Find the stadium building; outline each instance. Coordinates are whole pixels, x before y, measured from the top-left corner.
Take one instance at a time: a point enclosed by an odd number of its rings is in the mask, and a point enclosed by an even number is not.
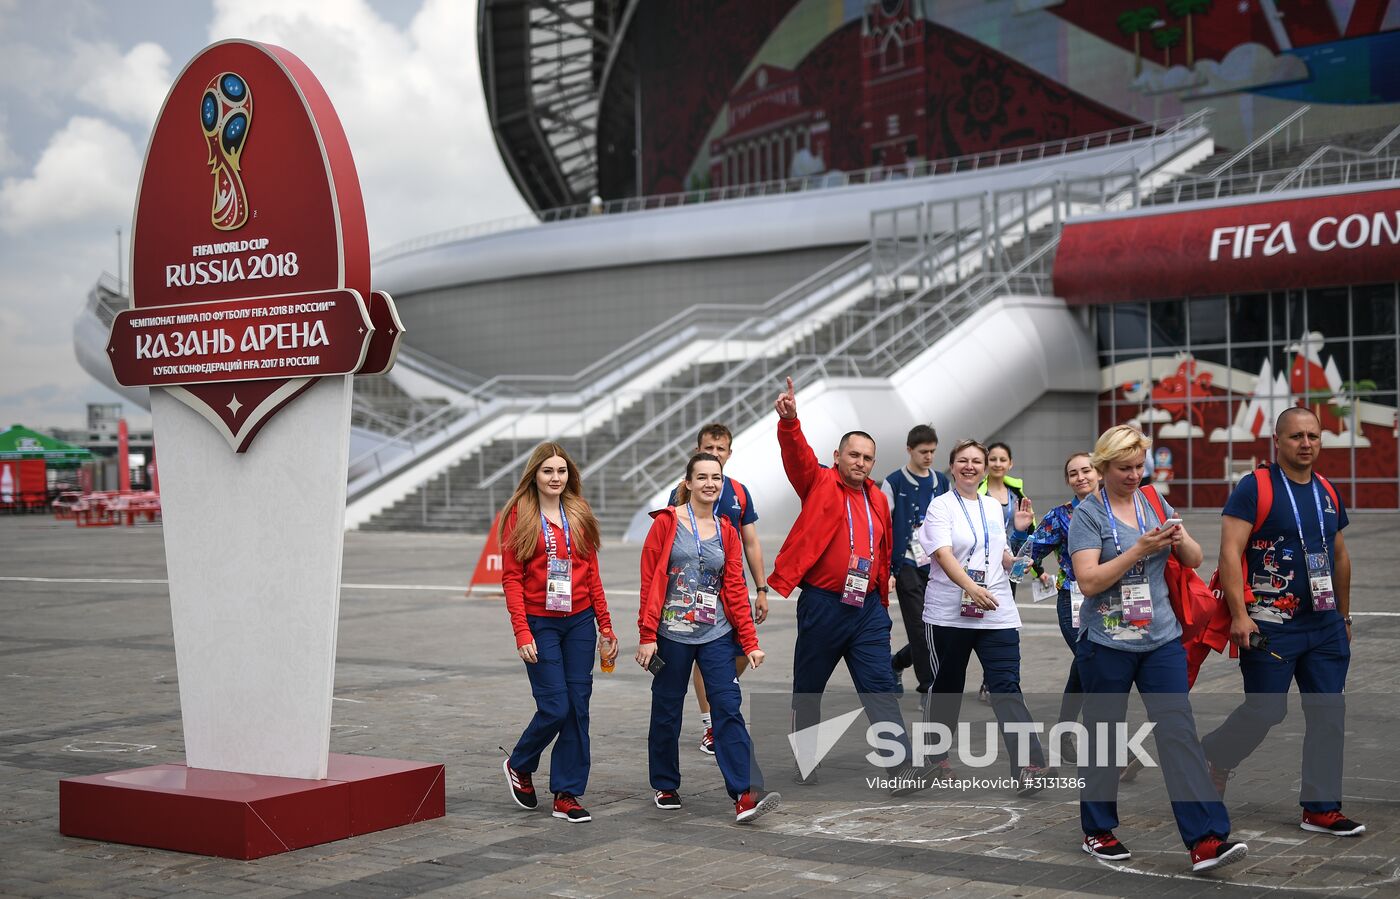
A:
[[[545,435],[571,446],[608,533],[623,534],[676,483],[701,423],[724,420],[737,434],[730,472],[751,486],[765,531],[780,531],[797,511],[779,464],[771,405],[786,375],[796,380],[804,428],[819,453],[854,426],[877,437],[881,473],[903,462],[902,439],[912,423],[933,421],[947,444],[964,435],[1008,440],[1033,497],[1062,495],[1061,461],[1111,423],[1133,422],[1154,437],[1154,478],[1178,507],[1218,507],[1240,475],[1271,455],[1271,420],[1283,408],[1301,403],[1317,411],[1326,431],[1320,465],[1352,508],[1400,508],[1397,402],[1400,326],[1400,0],[1285,5],[1278,0],[1171,0],[1152,6],[1062,0],[778,0],[480,2],[477,40],[494,139],[534,217],[428,236],[376,253],[374,282],[396,296],[408,344],[391,376],[356,383],[349,520],[357,527],[483,530],[515,484],[524,455]],[[112,384],[102,347],[121,286],[102,278],[74,329],[78,355],[93,376]]]

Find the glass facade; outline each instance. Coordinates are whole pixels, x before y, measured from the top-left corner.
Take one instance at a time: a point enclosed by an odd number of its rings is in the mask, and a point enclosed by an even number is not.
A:
[[[1334,483],[1344,503],[1353,508],[1400,508],[1400,458],[1397,454],[1397,383],[1400,379],[1400,284],[1389,284],[1278,291],[1097,306],[1094,321],[1102,376],[1099,409],[1100,427],[1130,422],[1154,438],[1152,478],[1177,506],[1201,508],[1221,507],[1234,483],[1258,463],[1273,459],[1272,430],[1276,415],[1289,406],[1304,405],[1316,411],[1323,425],[1323,447],[1316,469]]]

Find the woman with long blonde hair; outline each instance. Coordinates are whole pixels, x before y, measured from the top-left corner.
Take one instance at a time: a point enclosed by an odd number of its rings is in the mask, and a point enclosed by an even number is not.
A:
[[[520,658],[525,662],[537,710],[503,766],[513,800],[524,809],[535,809],[539,802],[531,779],[545,748],[553,741],[550,776],[554,816],[576,824],[592,820],[578,800],[585,793],[590,767],[589,714],[594,646],[610,669],[619,652],[596,562],[600,543],[598,522],[583,494],[577,466],[562,445],[544,441],[532,452],[516,489],[502,510],[500,525],[503,588]]]

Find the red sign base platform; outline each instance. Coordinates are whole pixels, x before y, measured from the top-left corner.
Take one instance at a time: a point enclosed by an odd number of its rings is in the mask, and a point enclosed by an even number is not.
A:
[[[331,753],[326,780],[308,780],[191,768],[176,763],[60,780],[60,832],[69,836],[238,859],[252,859],[445,816],[444,765]]]

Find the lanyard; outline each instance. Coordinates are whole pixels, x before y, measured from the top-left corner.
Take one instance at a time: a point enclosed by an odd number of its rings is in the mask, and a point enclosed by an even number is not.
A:
[[[867,517],[868,539],[868,550],[873,561],[875,552],[874,539],[873,516],[868,496],[863,492]],[[852,513],[848,494],[845,499],[845,505],[848,528],[848,537],[852,555],[855,555],[854,530]]]
[[[981,494],[976,500],[981,515],[982,525],[984,556],[984,572],[990,572],[990,561],[989,530],[984,505],[981,501]],[[973,543],[968,552],[965,563],[970,561],[975,550],[977,542],[976,532],[962,496],[957,494],[958,503],[964,514],[969,526],[969,530],[973,538]]]
[[[541,509],[540,515],[546,544],[548,558],[557,558],[557,547],[549,521]],[[572,550],[570,528],[561,498],[560,505],[560,515],[567,549],[568,557],[572,558]]]
[[[701,575],[705,574],[703,550],[702,542],[698,534],[698,523],[692,505],[686,502],[686,507],[689,515],[693,537],[695,538],[698,571]],[[718,532],[718,519],[716,516],[715,521]]]
[[[1117,555],[1122,555],[1122,549],[1118,532],[1116,518],[1107,497],[1105,488],[1101,493],[1101,500],[1108,516]],[[1138,493],[1134,492],[1133,501],[1138,530],[1140,535],[1148,532],[1141,508]]]
[[[1306,557],[1307,548],[1300,517],[1290,482],[1285,475],[1283,479],[1286,488],[1285,493],[1288,497],[1299,536],[1300,542]],[[1319,489],[1315,476],[1311,481],[1311,485],[1317,514],[1324,553],[1328,553],[1325,525]]]

